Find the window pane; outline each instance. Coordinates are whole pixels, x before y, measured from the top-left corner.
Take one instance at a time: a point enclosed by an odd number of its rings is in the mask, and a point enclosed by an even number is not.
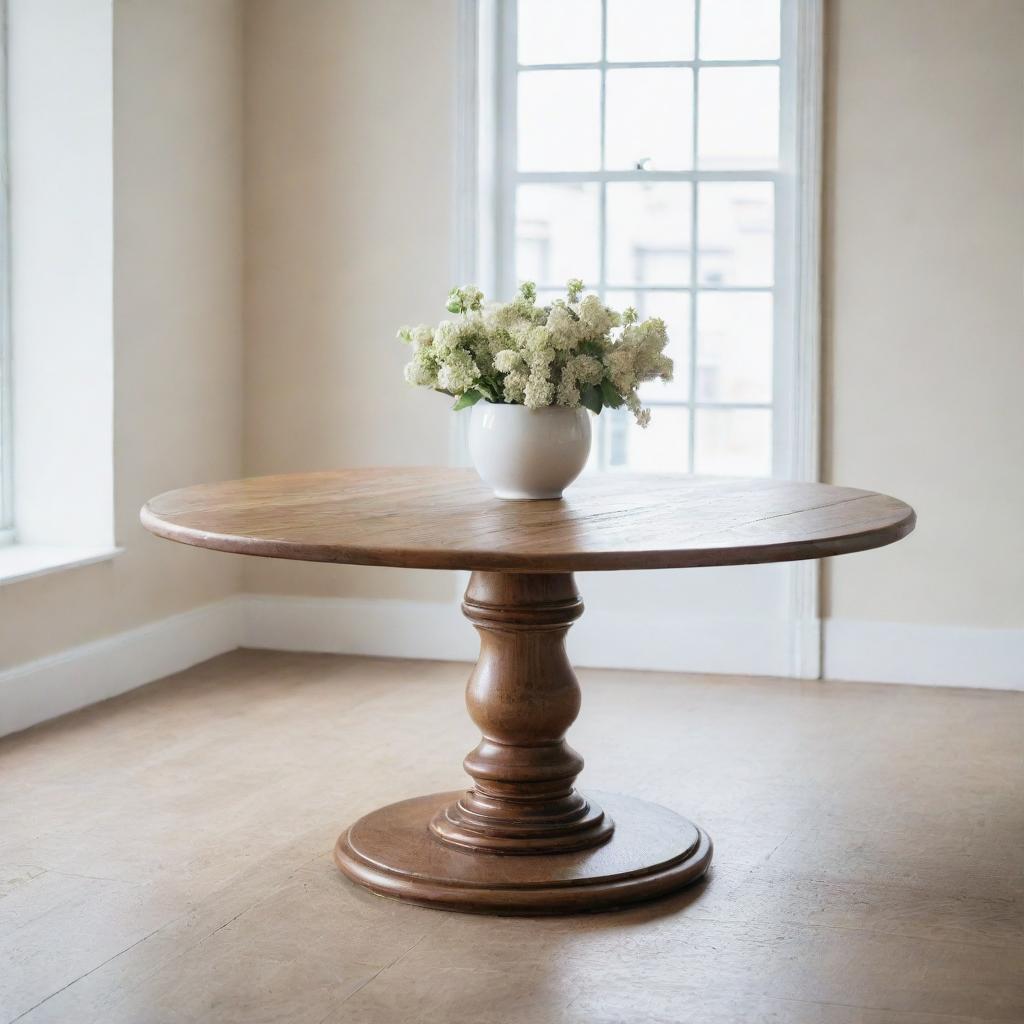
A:
[[[572,63],[599,61],[601,56],[601,0],[559,0],[555,3],[545,0],[519,0],[517,17],[518,59],[521,64]]]
[[[694,54],[694,0],[607,0],[607,60],[612,61],[640,61],[691,60]]]
[[[597,170],[600,162],[600,71],[529,71],[519,73],[518,92],[518,166],[521,171]]]
[[[773,327],[773,297],[766,293],[704,292],[698,296],[697,323],[697,396],[699,401],[718,402],[770,402],[772,397]]]
[[[774,244],[774,186],[769,182],[705,182],[698,185],[698,281],[705,285],[767,286],[773,284]]]
[[[758,409],[697,409],[696,416],[695,473],[742,476],[768,476],[771,472],[771,411]]]
[[[607,278],[610,283],[622,285],[650,284],[686,286],[689,282],[690,262],[691,188],[687,182],[619,183],[607,184]]]
[[[699,92],[698,162],[702,168],[719,169],[774,168],[778,162],[779,110],[778,67],[730,67],[726,68],[706,68],[700,71]]]
[[[646,383],[640,387],[639,394],[642,401],[687,401],[689,396],[690,295],[686,292],[639,292],[623,290],[608,290],[605,302],[619,312],[631,305],[636,308],[640,318],[659,317],[665,321],[669,340],[665,352],[674,362],[673,380],[669,382],[658,381]]]
[[[516,234],[515,275],[517,281],[531,280],[538,284],[559,287],[564,298],[564,285],[570,278],[579,277],[592,288],[599,277],[598,185],[590,183],[520,185],[516,193]]]
[[[705,60],[778,59],[780,52],[780,0],[701,0],[700,57]]]
[[[555,300],[559,299],[566,300],[566,292],[564,288],[553,288],[551,289],[538,289],[535,302],[539,306],[551,306]],[[518,279],[520,284],[524,280],[531,280],[524,276]]]
[[[646,429],[638,428],[631,414],[624,410],[604,411],[600,417],[610,416],[606,425],[607,437],[608,467],[642,471],[683,472],[688,471],[688,433],[689,421],[687,409],[678,407],[659,407],[653,409],[651,423]]]
[[[688,69],[621,69],[608,71],[606,86],[606,151],[605,166],[610,169],[676,170],[692,167],[692,72]]]

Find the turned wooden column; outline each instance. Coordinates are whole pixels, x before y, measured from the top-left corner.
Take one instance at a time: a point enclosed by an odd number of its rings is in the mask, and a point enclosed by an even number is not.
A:
[[[463,762],[474,787],[438,813],[431,822],[432,833],[445,843],[478,851],[505,854],[539,854],[586,849],[609,840],[614,826],[607,814],[573,788],[584,759],[565,742],[565,735],[580,710],[581,690],[563,645],[568,629],[584,610],[571,574],[473,572],[462,608],[481,636],[480,657],[469,680],[466,697],[469,714],[482,733],[482,740]]]

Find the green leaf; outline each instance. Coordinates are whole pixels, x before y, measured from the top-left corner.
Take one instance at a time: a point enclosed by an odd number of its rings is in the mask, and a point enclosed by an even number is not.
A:
[[[601,382],[600,389],[604,404],[611,408],[616,409],[623,405],[624,399],[617,391],[609,381],[605,380]]]
[[[472,406],[482,399],[482,395],[477,389],[469,389],[459,397],[453,406],[453,410],[456,411]]]
[[[493,378],[482,377],[477,381],[476,390],[480,391],[482,396],[491,402],[496,404],[500,402],[500,397],[502,394],[502,389]]]
[[[601,390],[596,386],[592,384],[587,384],[582,387],[580,392],[581,402],[584,407],[596,414],[599,414],[602,408],[603,399]]]

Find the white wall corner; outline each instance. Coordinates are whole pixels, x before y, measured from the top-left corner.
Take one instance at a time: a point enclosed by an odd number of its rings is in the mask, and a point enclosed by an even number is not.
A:
[[[0,672],[0,736],[10,733],[123,693],[239,647],[242,634],[242,603],[236,598],[229,598]]]

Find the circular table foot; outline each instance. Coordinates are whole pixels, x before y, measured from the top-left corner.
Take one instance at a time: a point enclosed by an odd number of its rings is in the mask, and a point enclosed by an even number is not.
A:
[[[713,854],[710,837],[688,820],[663,807],[626,796],[594,794],[615,823],[614,833],[603,845],[583,851],[548,854],[512,855],[462,850],[443,843],[429,831],[431,819],[460,796],[458,791],[428,795],[396,803],[365,815],[338,839],[334,854],[337,865],[351,879],[378,894],[424,906],[467,912],[501,914],[561,914],[607,910],[667,895],[696,881],[707,871]]]

